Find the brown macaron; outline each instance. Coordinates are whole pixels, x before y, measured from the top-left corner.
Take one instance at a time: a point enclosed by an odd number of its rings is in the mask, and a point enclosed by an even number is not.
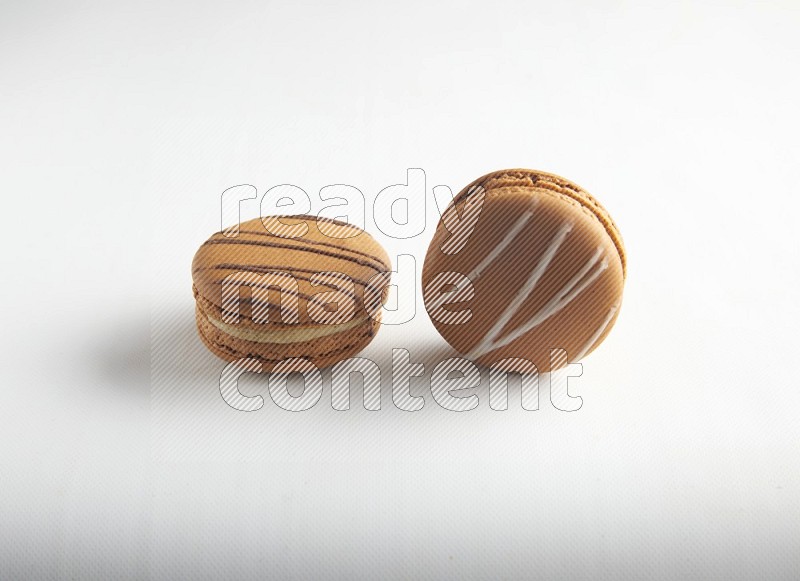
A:
[[[513,169],[494,172],[477,179],[462,190],[445,211],[428,250],[422,273],[425,305],[437,329],[452,347],[474,360],[488,365],[511,357],[531,361],[540,372],[557,369],[590,353],[605,339],[619,314],[626,271],[625,254],[620,233],[606,210],[582,188],[562,177],[534,170]]]
[[[229,361],[245,358],[257,359],[268,372],[282,361],[295,358],[308,360],[318,367],[325,367],[358,353],[372,340],[380,325],[381,304],[386,298],[391,270],[390,258],[380,244],[360,228],[339,221],[311,216],[272,216],[245,222],[239,226],[212,235],[197,251],[192,264],[193,290],[196,301],[196,320],[200,338],[213,353]]]

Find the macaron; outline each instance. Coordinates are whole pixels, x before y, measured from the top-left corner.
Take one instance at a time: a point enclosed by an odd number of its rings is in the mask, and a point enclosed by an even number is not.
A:
[[[485,366],[514,357],[532,362],[539,371],[551,371],[583,358],[599,346],[611,330],[620,312],[626,269],[626,256],[620,232],[608,212],[583,188],[564,178],[537,170],[511,169],[493,172],[475,180],[456,195],[440,220],[424,261],[422,280],[426,308],[438,332],[453,348]]]
[[[296,358],[308,360],[321,369],[358,353],[372,340],[380,327],[381,305],[386,298],[391,271],[390,259],[380,244],[360,228],[339,221],[312,216],[270,216],[244,222],[235,227],[214,234],[200,246],[192,262],[193,291],[196,301],[196,323],[200,338],[211,352],[228,361],[250,358],[258,360],[264,371],[270,371],[282,361]]]

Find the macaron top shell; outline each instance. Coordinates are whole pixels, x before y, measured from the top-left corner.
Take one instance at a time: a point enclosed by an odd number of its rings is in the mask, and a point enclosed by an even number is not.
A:
[[[622,238],[619,230],[608,212],[591,194],[573,182],[555,174],[534,170],[517,168],[515,169],[501,170],[487,174],[467,185],[454,199],[454,204],[460,204],[476,186],[482,187],[488,197],[501,192],[496,191],[511,187],[517,187],[536,190],[547,190],[557,193],[568,203],[570,199],[579,203],[582,208],[591,213],[599,220],[616,247],[622,266],[624,276],[626,272],[626,255]]]
[[[253,307],[268,309],[269,326],[314,326],[319,323],[309,316],[308,306],[313,297],[325,291],[339,291],[352,296],[355,313],[352,318],[368,317],[364,302],[364,289],[369,283],[383,291],[381,274],[391,272],[391,263],[385,250],[370,235],[354,226],[333,220],[309,216],[271,216],[243,222],[237,232],[219,232],[211,236],[195,253],[192,269],[195,297],[210,311],[223,312],[223,285],[225,281],[242,283],[242,288],[269,281],[256,279],[266,274],[284,273],[296,283],[296,290],[289,293],[297,298],[299,307],[297,322],[287,322],[280,315],[282,302],[287,298],[276,292],[261,293],[256,301],[246,290],[241,294],[239,326],[263,328],[263,323],[253,320]],[[284,226],[297,228],[283,231]],[[257,305],[257,300],[268,304]],[[275,282],[284,282],[276,277]]]

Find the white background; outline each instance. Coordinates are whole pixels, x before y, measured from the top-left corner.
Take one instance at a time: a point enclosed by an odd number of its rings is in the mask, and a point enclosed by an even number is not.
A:
[[[0,578],[592,578],[797,578],[800,574],[800,398],[796,373],[800,247],[798,240],[800,6],[795,2],[705,2],[285,3],[4,3],[0,9],[0,187],[2,198],[3,384],[0,395]],[[461,415],[438,408],[424,379],[414,386],[427,405],[413,415],[395,409],[385,390],[382,411],[366,412],[355,395],[351,411],[333,412],[327,389],[317,407],[302,413],[283,412],[268,399],[265,377],[248,377],[241,389],[266,396],[265,408],[248,415],[223,403],[216,385],[223,363],[204,350],[194,332],[190,263],[196,247],[220,226],[220,193],[235,184],[302,186],[314,200],[320,187],[338,182],[358,187],[369,200],[387,185],[403,182],[408,167],[424,168],[429,189],[442,183],[456,190],[487,171],[526,166],[565,175],[597,196],[617,220],[630,255],[626,294],[618,324],[569,387],[584,403],[576,413],[556,411],[543,391],[540,411],[523,412],[513,389],[508,412],[491,411],[484,388],[478,409]],[[393,347],[404,347],[427,368],[450,353],[421,309],[411,324],[384,328],[363,355],[385,362]],[[387,239],[366,222],[390,253],[415,255],[419,270],[437,216],[429,203],[426,233],[409,241]]]

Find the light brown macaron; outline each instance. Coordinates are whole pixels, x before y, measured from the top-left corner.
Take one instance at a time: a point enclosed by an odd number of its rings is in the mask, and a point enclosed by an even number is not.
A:
[[[192,264],[193,290],[196,301],[196,320],[200,338],[212,352],[228,361],[250,358],[259,360],[264,371],[270,371],[282,361],[295,358],[307,360],[321,369],[358,353],[373,339],[380,325],[381,306],[388,290],[391,265],[388,255],[378,242],[360,228],[338,221],[311,216],[271,216],[244,222],[239,226],[212,235],[197,251]]]
[[[626,270],[626,258],[620,233],[606,210],[582,188],[562,177],[534,170],[512,169],[494,172],[477,179],[462,190],[445,211],[428,250],[422,274],[425,305],[438,331],[454,349],[487,366],[511,357],[528,360],[542,373],[581,359],[603,342],[619,315]]]

